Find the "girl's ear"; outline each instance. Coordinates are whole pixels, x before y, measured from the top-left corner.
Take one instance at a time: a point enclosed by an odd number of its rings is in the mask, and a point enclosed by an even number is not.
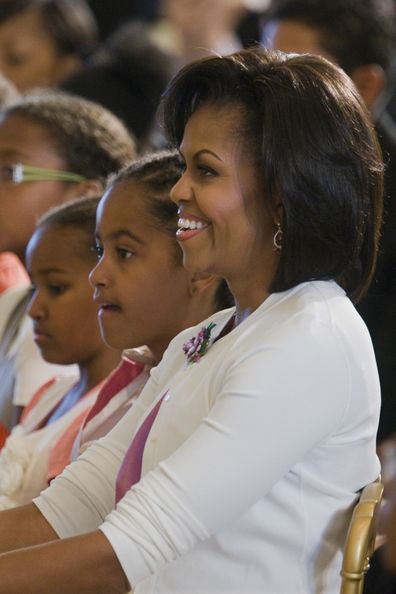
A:
[[[94,180],[87,180],[78,183],[68,184],[63,195],[62,202],[66,202],[69,200],[73,200],[84,197],[85,198],[91,197],[102,196],[104,192],[104,188],[102,183],[98,180],[92,179]]]
[[[75,191],[76,195],[86,197],[90,197],[101,196],[104,192],[103,184],[99,180],[93,179],[91,180],[86,180],[79,183],[77,188],[75,187]]]
[[[217,287],[219,280],[217,276],[211,274],[203,273],[193,273],[190,280],[189,287],[189,292],[191,296],[201,293],[211,287]]]

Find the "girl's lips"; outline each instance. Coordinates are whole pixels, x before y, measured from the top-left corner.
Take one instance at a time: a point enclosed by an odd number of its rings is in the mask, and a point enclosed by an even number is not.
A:
[[[49,335],[47,331],[44,331],[41,327],[34,325],[33,324],[33,328],[34,336],[47,336]]]
[[[34,333],[34,341],[36,344],[40,344],[50,339],[50,337],[48,334],[38,330],[35,330]]]
[[[121,311],[120,307],[114,304],[103,304],[99,306],[98,314],[101,316],[108,315],[115,313],[117,313]]]

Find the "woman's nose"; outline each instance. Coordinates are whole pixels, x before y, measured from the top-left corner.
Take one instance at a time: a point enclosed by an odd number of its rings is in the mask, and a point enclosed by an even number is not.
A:
[[[186,172],[184,172],[177,182],[172,188],[170,192],[170,196],[171,200],[177,204],[184,201],[191,199],[192,191],[188,179]]]

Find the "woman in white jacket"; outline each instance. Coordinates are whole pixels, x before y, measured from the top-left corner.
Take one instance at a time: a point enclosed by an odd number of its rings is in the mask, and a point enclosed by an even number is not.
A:
[[[352,83],[341,70],[319,57],[280,54],[254,48],[224,57],[211,57],[186,66],[171,83],[164,100],[164,121],[170,139],[179,145],[186,171],[171,192],[180,209],[178,237],[187,270],[225,277],[237,304],[174,338],[132,409],[107,436],[92,446],[30,506],[1,514],[1,550],[17,549],[0,557],[0,592],[127,592],[169,594],[337,593],[339,589],[339,568],[346,528],[359,490],[379,475],[375,444],[380,402],[377,370],[368,332],[352,304],[366,289],[374,269],[382,200],[382,162],[372,126]],[[103,315],[116,320],[117,306],[103,302]],[[119,243],[129,242],[120,232]]]

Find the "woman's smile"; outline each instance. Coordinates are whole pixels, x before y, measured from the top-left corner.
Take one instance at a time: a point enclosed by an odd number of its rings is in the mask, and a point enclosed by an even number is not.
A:
[[[210,223],[201,218],[188,214],[186,214],[179,217],[178,222],[178,230],[176,233],[177,238],[179,241],[183,241],[195,236],[201,232],[208,227]]]

